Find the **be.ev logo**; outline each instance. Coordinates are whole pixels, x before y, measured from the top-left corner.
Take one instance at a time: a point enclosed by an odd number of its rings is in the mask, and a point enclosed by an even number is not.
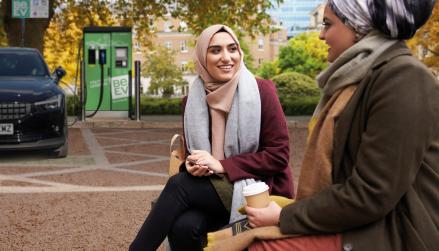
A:
[[[16,18],[28,18],[30,15],[30,1],[28,0],[13,0],[12,3],[12,16]]]
[[[49,16],[49,1],[47,0],[12,0],[12,17],[15,18],[20,18],[24,19],[31,18],[48,18]]]
[[[127,98],[128,96],[128,75],[121,75],[123,76],[112,77],[111,79],[111,83],[112,99],[116,99]]]

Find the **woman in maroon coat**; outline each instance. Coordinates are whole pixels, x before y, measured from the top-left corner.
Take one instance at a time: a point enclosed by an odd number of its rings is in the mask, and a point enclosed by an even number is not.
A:
[[[242,188],[247,184],[263,181],[270,187],[270,194],[293,198],[293,186],[289,164],[289,143],[286,121],[273,84],[266,80],[257,80],[246,68],[243,61],[243,54],[236,36],[229,27],[222,25],[213,25],[203,31],[197,40],[195,60],[198,77],[191,86],[187,99],[185,99],[184,126],[185,143],[190,154],[180,173],[170,178],[159,198],[130,247],[130,250],[155,250],[167,235],[173,250],[202,250],[206,233],[217,229],[226,224],[244,218],[235,210],[243,205]]]

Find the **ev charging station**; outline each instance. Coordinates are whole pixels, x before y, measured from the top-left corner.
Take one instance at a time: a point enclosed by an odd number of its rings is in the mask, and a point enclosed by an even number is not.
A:
[[[131,27],[85,27],[83,30],[83,36],[82,53],[83,57],[81,70],[82,80],[81,89],[82,109],[82,120],[91,117],[131,118],[132,108],[131,102],[132,96],[132,36]],[[136,102],[139,94],[136,87]]]

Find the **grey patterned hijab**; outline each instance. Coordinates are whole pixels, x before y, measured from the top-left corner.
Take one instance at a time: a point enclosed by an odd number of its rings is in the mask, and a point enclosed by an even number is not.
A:
[[[424,24],[430,16],[436,0],[328,0],[327,4],[333,11],[346,25],[350,27],[356,32],[358,41],[373,29],[378,30],[389,37],[395,39],[409,39],[414,35],[418,28]]]

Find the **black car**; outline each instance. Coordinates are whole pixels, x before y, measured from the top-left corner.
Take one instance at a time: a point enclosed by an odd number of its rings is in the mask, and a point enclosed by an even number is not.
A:
[[[55,70],[53,74],[50,74],[48,67],[42,56],[38,50],[30,48],[0,48],[0,151],[9,150],[50,150],[54,153],[56,157],[66,157],[68,147],[67,138],[67,123],[66,114],[65,95],[63,91],[58,85],[61,78],[65,75],[65,71],[60,67]]]

